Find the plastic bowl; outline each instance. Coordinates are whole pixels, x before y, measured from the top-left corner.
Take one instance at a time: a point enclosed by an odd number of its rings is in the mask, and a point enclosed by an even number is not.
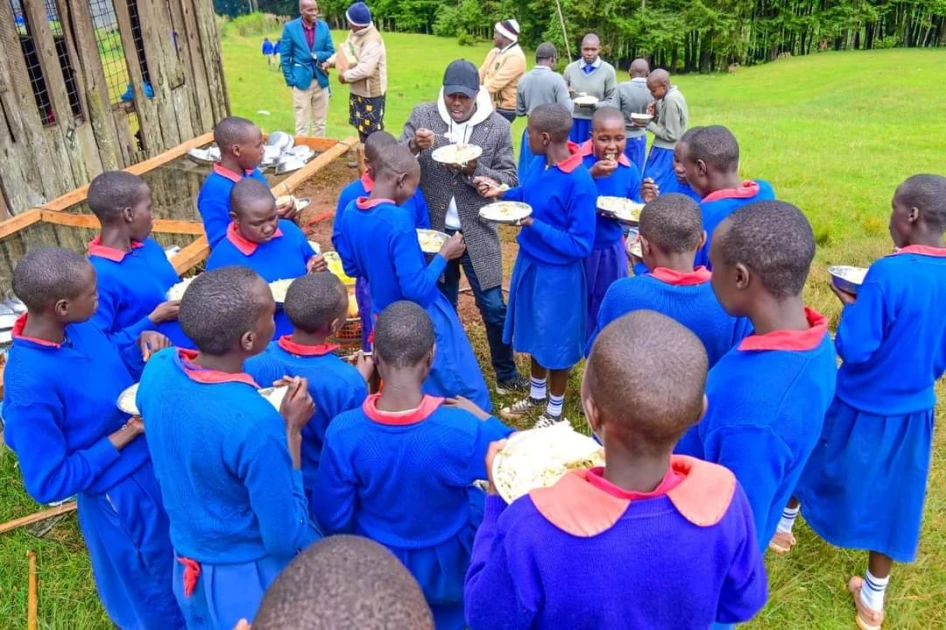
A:
[[[850,293],[856,294],[863,282],[868,269],[858,267],[848,266],[831,266],[828,271],[832,278],[833,285],[840,290]]]

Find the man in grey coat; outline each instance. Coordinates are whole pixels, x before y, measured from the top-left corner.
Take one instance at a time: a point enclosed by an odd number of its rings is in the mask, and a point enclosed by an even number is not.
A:
[[[461,265],[468,280],[484,322],[497,383],[496,392],[501,395],[524,392],[529,383],[516,370],[512,347],[502,341],[506,312],[506,306],[502,290],[502,254],[496,226],[479,218],[479,209],[489,201],[479,195],[472,182],[474,177],[485,176],[514,188],[518,182],[508,121],[494,111],[489,93],[480,88],[478,68],[469,61],[457,59],[446,68],[441,92],[437,102],[416,106],[405,126],[401,139],[418,158],[422,170],[421,189],[427,202],[432,228],[451,234],[462,232],[467,249],[461,260],[448,263],[440,287],[453,305],[457,306]],[[452,143],[477,145],[484,151],[480,157],[462,167],[446,165],[432,160],[433,150]]]

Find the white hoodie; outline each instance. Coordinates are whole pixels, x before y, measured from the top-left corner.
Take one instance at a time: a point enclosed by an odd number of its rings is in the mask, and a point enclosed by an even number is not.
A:
[[[448,126],[450,141],[454,144],[468,144],[472,135],[475,126],[487,120],[494,111],[491,97],[487,91],[481,87],[476,97],[476,108],[470,119],[462,123],[458,123],[451,118],[444,101],[443,87],[441,88],[438,99],[438,111],[442,119]],[[445,226],[450,229],[457,230],[461,229],[461,224],[455,200],[452,196],[448,206],[445,221]]]

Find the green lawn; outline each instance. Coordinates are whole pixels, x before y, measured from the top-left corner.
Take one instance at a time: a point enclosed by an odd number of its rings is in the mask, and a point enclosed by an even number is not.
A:
[[[677,82],[689,100],[693,124],[727,124],[742,141],[744,176],[771,180],[781,198],[797,204],[809,215],[819,240],[819,252],[808,290],[809,304],[836,319],[840,309],[825,287],[828,263],[866,264],[892,248],[886,231],[891,193],[900,181],[917,172],[943,172],[943,151],[946,141],[946,74],[942,73],[946,52],[910,50],[823,54],[807,58],[787,59],[759,68],[743,68],[733,75],[679,77]],[[26,550],[35,549],[39,554],[41,627],[50,628],[105,628],[108,624],[99,606],[74,517],[69,517],[41,541],[22,531],[0,537],[0,627],[21,627],[26,617]],[[789,559],[769,556],[770,604],[748,628],[854,628],[852,606],[844,587],[849,576],[864,571],[865,555],[835,550],[799,526],[799,545]],[[942,439],[938,439],[919,559],[915,565],[895,567],[887,601],[888,628],[946,628],[946,610],[941,601],[946,572],[946,473]],[[396,133],[414,105],[436,97],[444,65],[463,56],[479,64],[488,47],[459,48],[453,40],[397,34],[386,36],[390,69],[387,121]],[[250,117],[267,130],[292,130],[291,97],[278,72],[268,70],[258,47],[263,37],[244,39],[233,36],[222,43],[233,112]],[[13,456],[0,456],[0,523],[39,509],[23,492]],[[353,134],[347,123],[347,88],[335,85],[328,135],[341,138]],[[578,421],[574,386],[568,404],[569,416]],[[482,355],[482,332],[474,328],[470,334]],[[517,145],[521,123],[514,130]],[[936,414],[942,420],[944,406]]]

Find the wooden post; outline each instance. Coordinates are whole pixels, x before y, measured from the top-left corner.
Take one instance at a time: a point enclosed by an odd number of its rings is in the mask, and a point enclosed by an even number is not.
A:
[[[140,60],[134,40],[128,5],[128,0],[114,0],[115,13],[130,81],[133,89],[135,111],[137,115],[143,154],[150,157],[159,154],[164,145],[162,134],[161,123],[156,113],[154,104],[145,96]]]
[[[28,562],[28,607],[27,630],[37,630],[38,602],[37,560],[35,552],[31,550],[27,552]]]

